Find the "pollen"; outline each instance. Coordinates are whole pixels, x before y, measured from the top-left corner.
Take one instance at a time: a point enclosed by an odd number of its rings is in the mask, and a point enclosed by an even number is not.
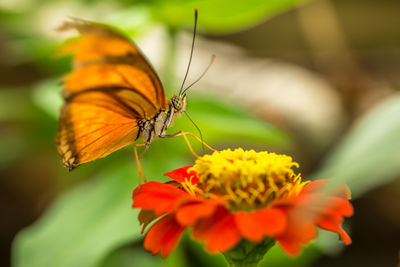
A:
[[[297,195],[306,183],[301,181],[301,175],[294,172],[293,167],[299,168],[298,163],[294,162],[290,156],[266,152],[257,152],[253,150],[246,151],[240,148],[233,150],[229,150],[217,151],[210,155],[206,155],[198,158],[192,168],[197,174],[199,181],[196,185],[190,187],[190,191],[206,198],[213,198],[219,196],[224,197],[230,204],[231,210],[244,210],[249,211],[267,207],[273,200],[284,196]]]

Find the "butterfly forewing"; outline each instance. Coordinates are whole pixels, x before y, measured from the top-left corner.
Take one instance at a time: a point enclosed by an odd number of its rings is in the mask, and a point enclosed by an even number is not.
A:
[[[128,39],[103,25],[78,20],[65,23],[60,30],[75,29],[82,35],[66,45],[64,51],[74,54],[74,70],[64,78],[64,89],[63,94],[66,102],[62,109],[57,137],[58,150],[63,159],[63,163],[70,169],[82,164],[105,156],[118,149],[131,143],[137,139],[139,134],[139,122],[152,118],[161,110],[165,110],[165,98],[163,89],[160,81],[153,69],[135,45]]]
[[[58,29],[62,30],[77,29],[82,36],[69,42],[61,49],[65,53],[69,53],[74,55],[74,69],[70,76],[81,68],[90,65],[103,65],[120,66],[117,70],[111,72],[112,74],[122,76],[120,79],[128,79],[125,82],[139,84],[139,88],[132,87],[133,90],[139,90],[155,96],[154,102],[163,109],[165,108],[165,97],[163,88],[159,78],[154,70],[134,43],[122,35],[101,24],[88,22],[81,20],[75,20],[64,24]],[[92,78],[90,72],[84,79],[98,79],[98,76]],[[105,76],[100,79],[104,80]],[[80,87],[82,90],[87,89]],[[69,90],[68,85],[66,90]]]
[[[149,90],[149,88],[154,88],[152,82],[147,75],[140,70],[129,65],[107,64],[91,64],[77,69],[65,77],[64,81],[65,87],[65,97],[67,98],[77,93],[83,93],[87,91],[92,91],[98,88],[123,88],[127,89],[126,95],[128,95],[129,91],[136,95],[141,95],[146,103],[151,105],[153,110],[148,110],[147,113],[154,116],[154,115],[161,107],[161,103],[159,103],[158,98],[157,91],[153,90]]]

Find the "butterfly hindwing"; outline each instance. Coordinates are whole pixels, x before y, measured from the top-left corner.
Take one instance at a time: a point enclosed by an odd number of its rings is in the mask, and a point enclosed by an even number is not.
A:
[[[76,96],[73,100],[65,104],[62,109],[57,137],[58,150],[65,166],[71,169],[83,163],[91,161],[106,156],[112,152],[121,148],[131,143],[137,139],[139,133],[138,120],[138,116],[111,96],[101,92],[88,92],[88,93]]]

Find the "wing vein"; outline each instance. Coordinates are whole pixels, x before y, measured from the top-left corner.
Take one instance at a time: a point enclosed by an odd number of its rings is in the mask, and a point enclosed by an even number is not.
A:
[[[83,138],[91,134],[95,133],[99,131],[104,130],[105,127],[108,127],[106,126],[104,127],[102,127],[98,128],[91,132],[86,133],[83,135],[76,135],[77,138]],[[132,124],[130,123],[122,123],[124,124],[119,124],[119,126],[125,126],[123,125]],[[115,130],[115,129],[116,128],[112,129]]]
[[[120,127],[115,128],[99,137],[90,142],[78,150],[77,151],[76,153],[79,154],[80,152],[96,142],[101,139],[107,136],[114,131],[122,127],[123,125],[118,126]]]

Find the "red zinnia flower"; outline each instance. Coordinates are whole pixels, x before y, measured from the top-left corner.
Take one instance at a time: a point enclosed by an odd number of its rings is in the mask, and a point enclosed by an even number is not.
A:
[[[133,191],[133,208],[142,208],[138,219],[144,228],[155,219],[160,219],[150,227],[144,241],[144,247],[154,254],[160,253],[165,258],[176,245],[185,228],[192,227],[192,236],[204,243],[207,250],[211,252],[225,252],[233,248],[243,239],[257,244],[271,237],[290,255],[296,255],[300,250],[302,245],[315,238],[317,227],[337,233],[344,243],[350,244],[351,240],[341,227],[343,218],[353,215],[353,210],[347,196],[348,191],[345,186],[336,191],[327,193],[322,188],[326,181],[302,182],[299,174],[295,174],[291,167],[299,165],[288,156],[265,152],[245,151],[238,149],[220,151],[197,159],[195,165],[183,167],[165,174],[174,180],[164,183],[152,181],[141,185]]]

